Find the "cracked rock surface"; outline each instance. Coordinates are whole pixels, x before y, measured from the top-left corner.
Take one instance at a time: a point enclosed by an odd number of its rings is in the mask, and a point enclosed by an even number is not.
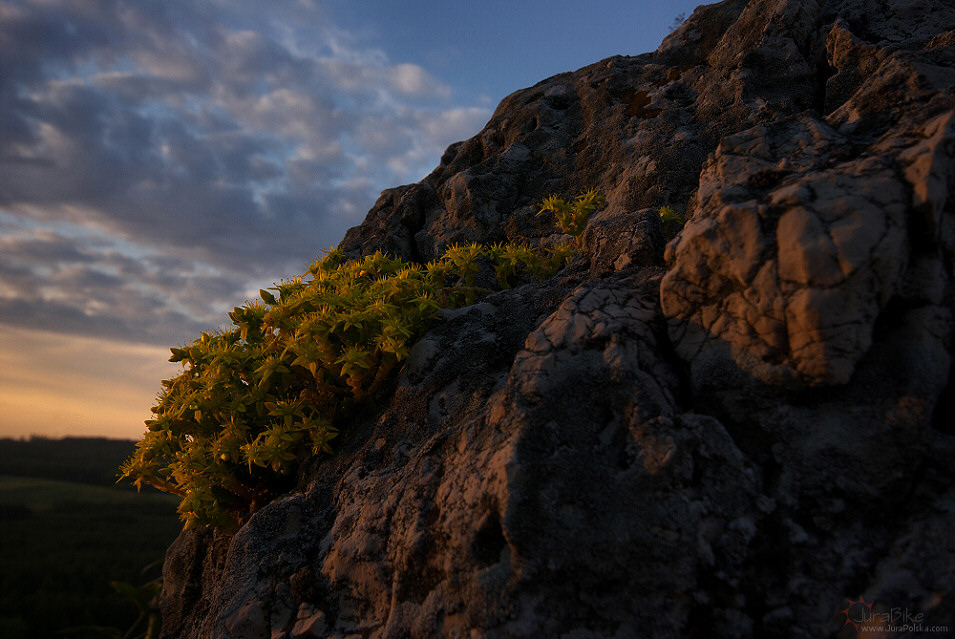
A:
[[[614,58],[542,81],[503,100],[483,132],[448,149],[436,170],[421,182],[389,190],[339,247],[354,256],[382,250],[413,260],[431,260],[452,242],[525,242],[544,246],[561,238],[533,205],[554,191],[568,197],[590,187],[607,194],[608,206],[589,220],[577,259],[555,278],[488,295],[472,306],[451,311],[414,346],[403,370],[344,430],[333,454],[301,469],[297,490],[263,507],[233,536],[184,531],[167,553],[162,601],[164,637],[180,639],[431,638],[854,637],[852,602],[864,598],[876,613],[899,609],[955,632],[955,372],[955,6],[944,0],[728,0],[700,8],[652,54]],[[668,244],[656,210],[666,204],[685,215],[686,225]],[[917,637],[918,630],[882,631],[870,636]]]

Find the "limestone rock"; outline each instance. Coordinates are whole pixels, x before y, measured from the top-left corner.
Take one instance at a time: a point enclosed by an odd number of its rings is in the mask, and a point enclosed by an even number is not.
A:
[[[875,323],[889,305],[920,306],[946,285],[933,276],[920,286],[906,273],[914,260],[920,269],[943,271],[953,251],[941,214],[955,181],[951,150],[955,143],[952,58],[946,54],[943,67],[930,32],[908,42],[916,50],[861,44],[839,17],[825,41],[830,62],[837,69],[853,60],[854,95],[844,103],[829,91],[843,69],[827,80],[827,100],[841,105],[824,119],[810,112],[725,136],[703,168],[696,202],[679,242],[671,246],[668,262],[673,266],[663,284],[662,303],[672,322],[677,351],[694,366],[696,378],[705,378],[712,366],[731,360],[742,372],[764,383],[845,384],[870,347]],[[899,29],[897,14],[871,20],[867,28]],[[939,10],[937,16],[955,27],[955,10]],[[946,377],[946,362],[925,376]]]
[[[339,248],[354,256],[383,250],[414,260],[431,260],[449,243],[509,241],[546,245],[560,238],[534,205],[545,195],[597,188],[609,201],[583,232],[580,255],[556,277],[488,295],[472,306],[451,311],[414,346],[401,374],[344,428],[334,456],[313,460],[300,471],[298,489],[262,508],[233,537],[185,531],[166,555],[163,606],[165,638],[450,638],[809,637],[845,636],[849,611],[862,596],[875,610],[904,609],[928,626],[955,625],[955,557],[952,546],[955,415],[953,348],[955,291],[955,7],[943,0],[727,0],[700,8],[653,53],[605,60],[506,97],[481,133],[448,149],[437,168],[421,182],[386,191],[361,226],[349,231]],[[686,214],[685,228],[666,245],[657,211],[664,204]]]

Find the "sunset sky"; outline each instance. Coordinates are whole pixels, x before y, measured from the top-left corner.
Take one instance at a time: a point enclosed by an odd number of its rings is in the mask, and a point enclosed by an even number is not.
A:
[[[225,313],[279,280],[302,273],[320,250],[337,244],[347,228],[360,223],[382,189],[420,180],[436,166],[445,147],[479,132],[503,96],[557,73],[574,70],[615,54],[634,55],[655,49],[681,13],[689,14],[698,2],[681,0],[327,0],[30,0],[0,0],[0,436],[97,436],[139,438],[161,379],[178,374],[167,350],[229,321]]]

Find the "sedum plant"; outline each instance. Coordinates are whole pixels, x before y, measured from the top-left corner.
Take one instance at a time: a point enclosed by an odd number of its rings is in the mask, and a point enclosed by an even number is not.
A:
[[[658,213],[660,216],[663,227],[665,237],[667,241],[672,240],[683,227],[684,223],[684,216],[672,208],[672,206],[667,205],[659,208]]]
[[[568,202],[555,195],[551,195],[542,201],[539,213],[550,212],[554,213],[558,225],[564,233],[572,235],[578,239],[578,243],[589,218],[593,212],[602,208],[606,205],[606,198],[592,189],[579,195],[573,200]]]
[[[374,394],[408,356],[410,346],[435,319],[438,309],[473,303],[478,294],[491,291],[475,286],[482,262],[492,268],[499,288],[509,288],[517,275],[525,272],[541,278],[553,275],[573,257],[576,249],[567,243],[541,250],[524,245],[451,245],[439,259],[425,265],[408,263],[379,253],[353,261],[332,249],[310,266],[307,273],[260,292],[261,301],[248,302],[230,312],[231,328],[205,333],[191,343],[172,350],[170,361],[182,363],[182,373],[163,382],[148,427],[133,456],[121,468],[121,476],[139,487],[149,485],[183,498],[178,510],[186,529],[208,526],[231,532],[259,507],[292,487],[298,466],[310,457],[332,452],[331,442],[356,405]],[[574,201],[568,222],[558,221],[562,229],[579,237],[588,216],[603,199],[590,191]],[[544,202],[556,206],[559,201],[551,197]]]

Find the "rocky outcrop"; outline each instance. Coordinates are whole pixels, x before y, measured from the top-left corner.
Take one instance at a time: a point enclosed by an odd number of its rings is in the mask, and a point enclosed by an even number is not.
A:
[[[473,306],[450,312],[416,344],[402,374],[343,432],[336,454],[302,469],[299,490],[264,507],[233,537],[184,532],[166,555],[163,634],[169,638],[478,637],[774,637],[925,636],[918,630],[873,629],[884,621],[955,633],[955,468],[955,390],[952,355],[955,320],[955,7],[942,0],[730,0],[700,8],[652,54],[612,58],[506,97],[481,134],[449,148],[437,169],[421,183],[385,191],[362,225],[349,231],[339,248],[356,256],[381,249],[414,260],[429,260],[454,241],[551,243],[554,226],[532,206],[546,195],[596,187],[609,199],[584,232],[581,255],[556,278],[489,295]],[[686,214],[686,227],[667,245],[656,211],[663,204]]]

